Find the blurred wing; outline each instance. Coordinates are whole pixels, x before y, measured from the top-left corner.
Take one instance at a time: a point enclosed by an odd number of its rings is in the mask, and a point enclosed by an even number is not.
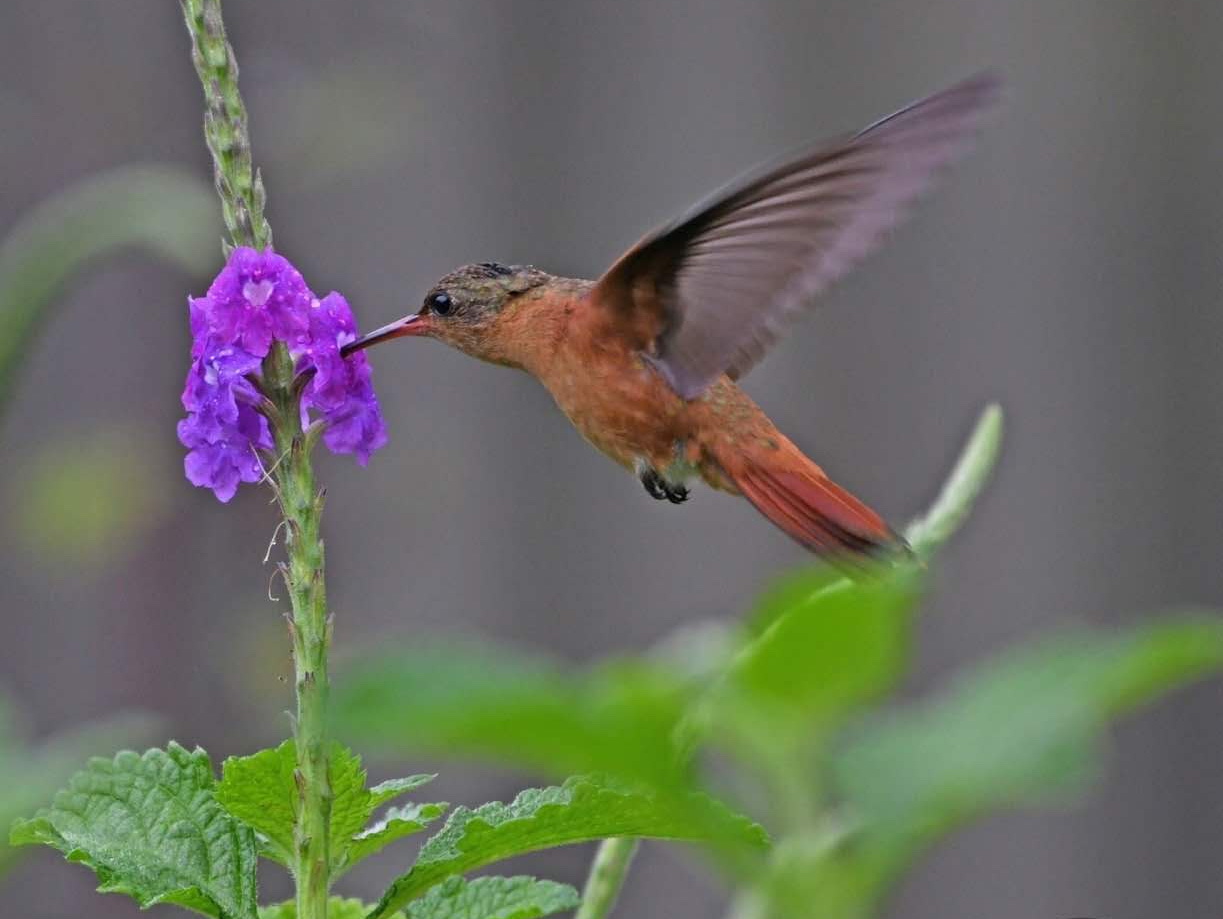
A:
[[[676,222],[646,237],[612,266],[596,287],[596,298],[636,327],[654,335],[654,361],[680,396],[693,399],[723,373],[737,379],[751,369],[780,334],[790,317],[876,247],[885,232],[902,220],[906,207],[930,185],[938,170],[965,153],[981,115],[998,96],[1000,82],[987,72],[916,103],[850,137],[816,147],[734,185]]]

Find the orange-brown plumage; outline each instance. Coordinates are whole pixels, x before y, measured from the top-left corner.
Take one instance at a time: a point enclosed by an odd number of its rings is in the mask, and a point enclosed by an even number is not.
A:
[[[691,467],[705,483],[722,492],[744,495],[786,533],[817,553],[865,552],[894,543],[895,535],[878,515],[834,483],[784,435],[746,393],[725,375],[692,401],[681,399],[647,359],[650,332],[623,329],[613,313],[598,301],[594,284],[559,279],[539,286],[497,315],[491,337],[503,345],[505,361],[526,370],[541,381],[573,424],[591,444],[625,468],[635,472],[643,463],[654,470],[668,470],[678,462]]]
[[[736,384],[776,338],[786,318],[870,251],[941,167],[961,153],[979,117],[997,93],[996,79],[984,74],[922,101],[851,137],[816,147],[732,187],[678,222],[644,238],[595,282],[557,277],[529,266],[468,265],[442,278],[428,294],[421,311],[351,343],[349,351],[393,337],[417,334],[437,338],[481,360],[522,369],[538,378],[581,434],[605,455],[638,474],[650,495],[679,502],[688,497],[684,479],[696,475],[716,490],[742,495],[783,531],[817,554],[856,558],[898,546],[900,541],[879,515],[837,485],[795,446]]]

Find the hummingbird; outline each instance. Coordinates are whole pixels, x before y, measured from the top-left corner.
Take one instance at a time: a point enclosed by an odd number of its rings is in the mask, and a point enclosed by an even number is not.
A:
[[[966,152],[982,116],[999,94],[999,79],[984,72],[916,102],[853,135],[818,143],[731,183],[670,224],[643,237],[595,281],[555,276],[531,265],[469,264],[442,277],[427,293],[419,310],[345,345],[345,355],[391,339],[416,335],[437,339],[473,357],[533,374],[589,443],[637,477],[651,497],[679,504],[689,497],[687,482],[697,477],[716,490],[744,497],[773,524],[816,555],[854,566],[907,548],[899,535],[871,508],[837,484],[783,433],[736,383],[756,364],[796,315],[876,246],[941,170]]]

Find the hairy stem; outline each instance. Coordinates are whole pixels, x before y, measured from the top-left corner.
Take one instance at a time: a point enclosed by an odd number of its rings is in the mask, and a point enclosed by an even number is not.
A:
[[[330,885],[329,827],[332,796],[329,779],[329,753],[327,703],[329,691],[328,658],[332,626],[327,610],[324,571],[324,547],[320,532],[324,496],[315,485],[310,456],[313,444],[312,432],[302,430],[297,394],[293,388],[293,362],[284,344],[277,343],[265,363],[265,381],[269,379],[277,418],[273,427],[278,460],[273,473],[285,526],[285,548],[288,560],[282,567],[292,606],[290,629],[293,645],[297,705],[294,733],[297,760],[295,776],[298,792],[295,816],[293,871],[296,883],[297,918],[302,919],[325,919]]]
[[[294,720],[296,802],[292,869],[296,883],[296,919],[327,919],[327,902],[330,886],[329,826],[332,795],[329,779],[329,748],[327,718],[329,682],[327,666],[332,627],[326,605],[323,544],[320,533],[323,499],[315,484],[310,458],[314,432],[303,430],[292,359],[283,343],[277,343],[263,363],[263,379],[269,402],[276,453],[271,472],[284,521],[287,562],[281,565],[291,600],[290,628],[295,666],[296,716]],[[260,250],[271,245],[272,233],[264,215],[265,195],[260,173],[253,169],[247,115],[238,88],[238,69],[235,55],[226,38],[220,0],[180,0],[192,42],[192,57],[205,94],[205,139],[213,160],[216,186],[229,236],[226,247],[246,245]]]
[[[204,130],[206,143],[213,160],[216,187],[222,203],[224,221],[233,245],[262,249],[272,244],[271,230],[264,216],[265,194],[261,176],[252,166],[251,147],[245,107],[238,89],[238,66],[233,50],[226,39],[220,0],[181,0],[192,43],[192,58],[203,87],[205,102]]]
[[[630,866],[639,846],[639,840],[631,837],[604,839],[598,849],[582,894],[582,903],[574,919],[604,919],[614,907]]]

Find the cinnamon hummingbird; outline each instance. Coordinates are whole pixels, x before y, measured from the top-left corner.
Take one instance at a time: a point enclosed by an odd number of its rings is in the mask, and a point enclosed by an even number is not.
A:
[[[876,247],[943,167],[965,152],[982,115],[999,93],[999,80],[986,72],[919,101],[855,134],[816,145],[733,183],[672,223],[644,237],[595,281],[557,277],[535,267],[488,262],[464,266],[446,275],[427,293],[420,310],[347,344],[345,354],[394,338],[427,335],[484,361],[527,371],[542,383],[571,422],[592,445],[638,477],[652,498],[680,503],[689,497],[685,482],[696,476],[716,490],[743,496],[774,524],[812,552],[850,563],[905,547],[903,542],[875,511],[834,482],[786,436],[736,383],[760,359],[797,312]]]

